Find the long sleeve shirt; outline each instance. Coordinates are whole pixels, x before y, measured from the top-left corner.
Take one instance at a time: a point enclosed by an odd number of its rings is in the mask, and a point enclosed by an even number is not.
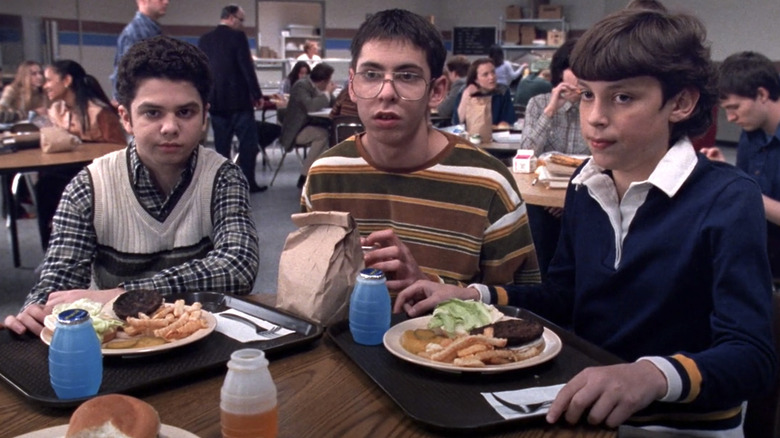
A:
[[[582,136],[580,126],[579,106],[566,102],[551,118],[544,114],[544,108],[549,104],[551,96],[550,92],[531,97],[526,108],[522,137],[519,149],[533,149],[538,156],[545,152],[554,151],[569,154],[590,154],[588,147]]]
[[[414,169],[389,169],[379,166],[365,153],[360,136],[345,141],[326,152],[311,167],[302,201],[302,211],[348,211],[355,219],[362,237],[382,229],[392,229],[407,246],[424,273],[436,281],[463,285],[477,281],[495,285],[506,285],[512,283],[539,283],[540,276],[524,203],[517,190],[515,181],[504,164],[454,135],[446,134],[449,143],[446,149],[426,163]]]
[[[124,54],[136,43],[144,39],[160,35],[163,33],[159,24],[151,18],[137,11],[134,17],[123,30],[119,36],[117,42],[117,48],[113,64],[114,68],[110,77],[112,84],[113,94],[116,98],[116,78],[119,62]]]
[[[641,425],[656,424],[710,431],[699,436],[732,436],[722,432],[741,425],[741,403],[771,387],[777,367],[771,332],[771,280],[766,248],[766,228],[760,190],[752,180],[728,164],[712,162],[695,153],[687,137],[671,148],[646,181],[632,183],[620,201],[610,174],[590,160],[574,177],[567,191],[560,240],[542,287],[515,286],[490,289],[490,301],[497,303],[524,307],[572,330],[578,335],[629,361],[645,358],[655,363],[668,380],[667,392],[661,401],[638,413],[631,420]],[[674,419],[685,417],[686,421],[675,424]]]
[[[226,163],[217,171],[210,213],[213,224],[213,249],[202,259],[195,259],[159,272],[149,278],[139,278],[122,284],[124,290],[153,289],[165,294],[193,291],[216,291],[226,293],[245,294],[251,291],[259,264],[258,237],[251,216],[247,184],[239,168],[231,163]],[[64,290],[89,288],[92,278],[92,263],[101,239],[96,233],[93,221],[93,188],[89,171],[85,169],[78,174],[65,190],[54,218],[52,239],[45,257],[40,278],[28,295],[24,307],[34,303],[45,303],[50,292]],[[181,195],[192,181],[192,176],[197,160],[198,148],[194,151],[187,168],[183,172],[180,180],[169,195],[161,193],[154,184],[148,169],[144,166],[137,154],[134,143],[130,143],[126,152],[130,154],[131,174],[128,190],[132,190],[138,201],[149,214],[157,218],[164,218],[172,211]]]

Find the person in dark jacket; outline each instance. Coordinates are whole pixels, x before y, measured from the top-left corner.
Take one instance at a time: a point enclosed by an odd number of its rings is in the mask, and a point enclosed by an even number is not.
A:
[[[259,186],[255,180],[255,171],[259,140],[257,126],[254,116],[254,108],[261,105],[262,95],[253,66],[247,37],[242,30],[245,14],[241,7],[229,4],[222,9],[219,26],[200,37],[198,47],[208,56],[209,64],[214,80],[214,84],[209,97],[211,123],[214,134],[215,150],[230,159],[232,138],[235,133],[239,143],[239,153],[238,164],[248,181],[251,193],[265,191],[268,186]]]

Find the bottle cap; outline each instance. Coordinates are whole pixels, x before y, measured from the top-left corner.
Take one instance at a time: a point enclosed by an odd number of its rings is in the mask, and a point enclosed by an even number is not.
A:
[[[90,317],[89,313],[85,310],[81,309],[71,309],[60,312],[57,317],[58,322],[64,325],[74,325],[82,323],[88,320]]]
[[[360,277],[364,279],[371,280],[377,280],[384,279],[385,275],[381,270],[373,268],[367,268],[360,271]]]

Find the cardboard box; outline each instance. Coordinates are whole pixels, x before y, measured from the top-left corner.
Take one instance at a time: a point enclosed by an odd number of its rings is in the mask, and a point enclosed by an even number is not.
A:
[[[532,45],[534,40],[536,37],[536,28],[533,26],[524,25],[520,27],[520,45]]]
[[[549,3],[548,0],[527,0],[526,3],[528,7],[526,15],[530,18],[538,18],[538,9],[540,5],[545,5]]]
[[[546,44],[549,46],[553,46],[558,47],[562,45],[566,40],[566,33],[560,30],[555,29],[547,31],[547,35]]]
[[[520,6],[516,5],[511,5],[506,7],[506,19],[522,19],[523,17],[522,13],[522,9]]]
[[[562,6],[558,5],[557,6],[549,5],[540,5],[538,9],[538,19],[559,19],[563,17],[562,10]]]
[[[505,28],[504,41],[508,44],[518,44],[521,39],[521,25],[519,24],[508,23]]]

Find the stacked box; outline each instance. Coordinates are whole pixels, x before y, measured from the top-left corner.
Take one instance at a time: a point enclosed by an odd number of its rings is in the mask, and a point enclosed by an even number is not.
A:
[[[520,29],[520,45],[532,45],[534,40],[536,39],[536,28],[533,26],[523,25]]]
[[[540,5],[538,9],[538,19],[559,19],[563,17],[562,10],[562,6],[556,5],[558,6],[548,5]]]
[[[510,44],[517,44],[520,40],[520,24],[516,23],[506,23],[504,41]],[[522,10],[519,6],[515,5],[511,5],[506,7],[506,19],[511,20],[522,19]]]

